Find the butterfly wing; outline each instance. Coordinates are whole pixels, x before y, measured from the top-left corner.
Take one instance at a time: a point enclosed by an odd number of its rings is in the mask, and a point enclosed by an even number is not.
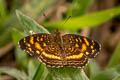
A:
[[[62,61],[60,55],[60,51],[58,50],[60,50],[58,45],[56,44],[58,43],[55,43],[53,35],[49,34],[42,33],[40,34],[34,34],[26,37],[20,40],[19,43],[21,49],[26,51],[27,52],[31,55],[36,55],[38,58],[40,60],[44,63],[49,67],[62,67]]]
[[[85,37],[78,35],[71,34],[67,34],[63,36],[62,35],[63,41],[63,43],[66,55],[67,62],[68,66],[77,67],[83,67],[88,63],[88,59],[90,58],[94,58],[100,50],[100,47],[98,43]]]

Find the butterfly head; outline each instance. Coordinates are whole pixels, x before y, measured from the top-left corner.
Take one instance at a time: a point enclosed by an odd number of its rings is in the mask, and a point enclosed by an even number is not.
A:
[[[60,35],[60,33],[58,29],[56,29],[54,33],[56,34],[54,35],[58,35],[56,36]]]

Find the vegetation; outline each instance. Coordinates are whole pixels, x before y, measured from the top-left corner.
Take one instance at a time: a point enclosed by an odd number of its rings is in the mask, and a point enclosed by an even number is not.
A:
[[[119,51],[120,53],[120,42],[118,39],[118,43],[113,52],[110,58],[111,59],[107,61],[106,65],[101,67],[97,62],[94,58],[94,60],[90,60],[90,63],[86,66],[84,70],[80,69],[66,67],[60,68],[48,68],[42,63],[41,63],[35,58],[29,56],[23,51],[18,47],[18,41],[22,38],[28,35],[30,35],[30,30],[34,31],[36,33],[47,33],[52,34],[55,29],[60,29],[58,30],[67,32],[71,33],[75,33],[78,34],[80,30],[82,30],[86,28],[88,29],[95,28],[99,25],[100,25],[120,15],[120,6],[115,7],[105,10],[99,11],[92,13],[88,13],[88,9],[89,10],[92,5],[92,0],[73,0],[71,4],[70,2],[68,7],[66,4],[64,5],[67,6],[66,12],[64,13],[66,17],[62,17],[62,20],[54,22],[51,20],[55,17],[49,18],[47,16],[47,12],[45,13],[45,11],[49,10],[51,6],[52,8],[61,6],[54,5],[59,3],[55,0],[50,0],[49,2],[46,0],[29,0],[28,2],[24,2],[24,4],[20,4],[20,2],[15,0],[11,0],[12,2],[10,3],[4,0],[0,0],[0,55],[1,61],[3,57],[10,53],[10,50],[14,50],[12,52],[15,59],[13,59],[15,64],[16,62],[15,68],[7,66],[0,66],[0,79],[2,80],[4,74],[7,74],[18,80],[69,80],[119,80],[120,78],[120,66],[119,62],[120,56]],[[8,51],[6,53],[3,47],[6,46],[6,45],[10,47]],[[7,3],[11,4],[10,9],[11,10],[6,10],[8,9],[6,3]],[[69,15],[73,16],[69,20],[68,21],[67,16],[71,16]],[[60,0],[64,3],[68,3],[63,0]],[[48,21],[46,18],[46,21],[43,19],[47,17]],[[38,23],[41,21],[40,26]],[[106,34],[102,33],[100,34],[104,35]],[[42,21],[39,19],[42,18]],[[52,16],[52,12],[50,15]],[[6,61],[3,62],[7,63]],[[87,12],[88,14],[86,15]],[[44,13],[45,15],[43,16]]]

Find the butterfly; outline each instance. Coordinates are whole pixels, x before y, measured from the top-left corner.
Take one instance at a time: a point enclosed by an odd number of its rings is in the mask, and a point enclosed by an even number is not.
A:
[[[26,37],[25,37],[19,41],[19,44],[20,48],[28,53],[33,56],[33,55],[37,56],[38,60],[39,60],[44,63],[45,63],[47,67],[53,67],[58,68],[66,66],[69,67],[80,68],[84,68],[84,66],[86,66],[89,60],[90,59],[96,57],[96,56],[100,51],[100,46],[97,42],[86,37],[74,34],[66,34],[62,36],[61,36],[60,32],[56,30],[54,34],[41,33],[37,34],[33,34]]]

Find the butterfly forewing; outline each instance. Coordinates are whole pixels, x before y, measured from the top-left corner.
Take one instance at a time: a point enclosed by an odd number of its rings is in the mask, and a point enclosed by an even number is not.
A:
[[[67,55],[72,55],[73,52],[73,54],[77,54],[76,51],[79,51],[83,53],[89,58],[94,58],[100,50],[100,46],[96,41],[89,39],[86,37],[85,37],[78,35],[71,34],[67,34],[63,36],[64,45],[67,50],[67,54],[68,52],[69,54],[68,50],[69,51],[72,53],[70,54]]]
[[[26,51],[27,52],[31,55],[37,55],[39,60],[40,60],[44,63],[49,67],[58,67],[62,66],[62,63],[60,55],[60,50],[58,45],[56,44],[58,43],[55,43],[53,35],[47,34],[43,34],[44,33],[40,34],[34,34],[26,37],[20,40],[19,43],[21,49]]]

